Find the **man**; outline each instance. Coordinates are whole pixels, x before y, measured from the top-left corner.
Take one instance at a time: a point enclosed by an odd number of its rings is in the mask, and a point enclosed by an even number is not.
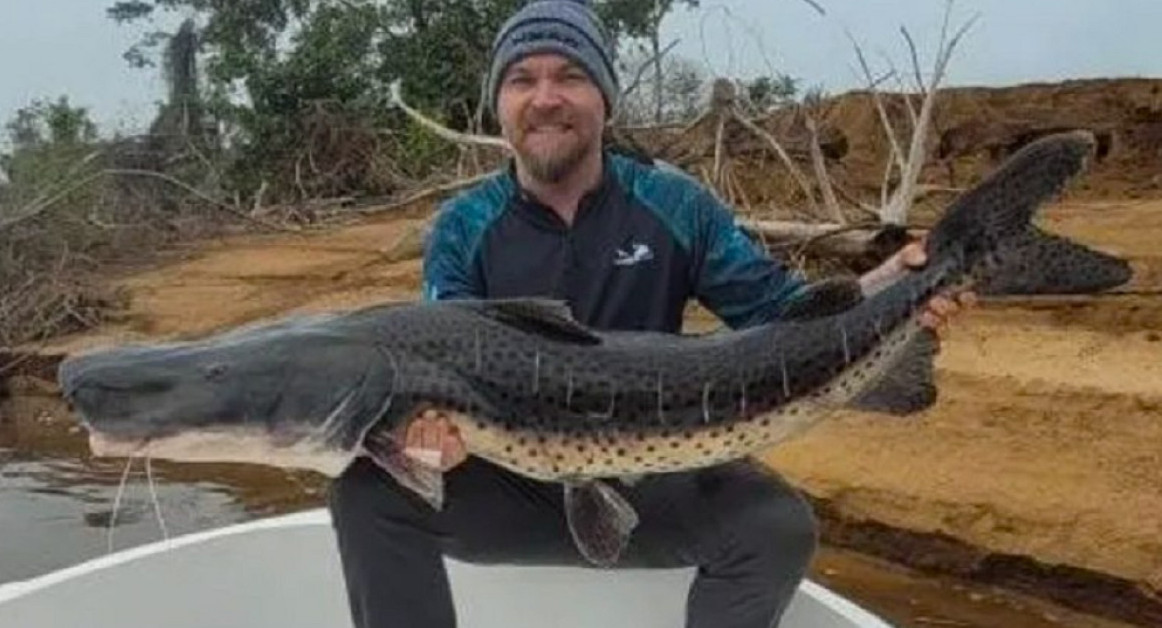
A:
[[[597,328],[679,331],[686,301],[697,298],[733,328],[776,319],[803,282],[769,259],[734,225],[730,212],[707,190],[683,174],[603,152],[601,134],[618,97],[618,87],[605,36],[587,1],[535,0],[514,15],[498,33],[484,94],[516,156],[510,167],[447,203],[439,214],[425,254],[424,292],[427,299],[545,296],[566,300],[579,321]],[[444,509],[435,511],[365,459],[354,464],[333,486],[331,504],[354,621],[359,628],[451,628],[456,623],[442,555],[469,561],[517,564],[586,564],[574,545],[563,512],[561,487],[522,477],[468,455],[449,421],[430,410],[412,421],[401,436],[407,448],[435,451],[446,481]],[[776,624],[807,570],[816,542],[816,527],[809,507],[793,488],[757,463],[741,461],[695,472],[657,475],[619,488],[641,517],[619,565],[654,567],[696,566],[699,570],[688,597],[688,628],[768,628]],[[880,269],[878,275],[901,271],[903,262],[922,263],[922,250],[915,246]],[[944,299],[934,301],[929,323],[934,326],[957,305]]]

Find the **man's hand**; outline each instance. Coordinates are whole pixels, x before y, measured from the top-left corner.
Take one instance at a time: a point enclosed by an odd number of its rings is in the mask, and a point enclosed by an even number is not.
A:
[[[924,311],[919,318],[921,324],[942,336],[946,330],[949,320],[963,308],[973,307],[976,302],[976,294],[970,291],[962,291],[947,295],[938,295],[929,300]],[[906,245],[898,254],[903,265],[909,268],[921,268],[927,263],[927,257],[923,240]]]
[[[467,458],[467,451],[456,427],[446,415],[437,409],[426,409],[406,424],[403,440],[404,453],[419,462],[442,472],[447,472],[461,463]]]
[[[877,268],[869,272],[859,279],[866,290],[882,283],[887,284],[897,275],[910,269],[923,267],[928,262],[923,239],[922,240],[906,245]],[[976,303],[976,294],[970,291],[962,291],[954,294],[936,296],[930,299],[920,317],[920,323],[940,335],[944,334],[950,319],[964,308],[973,307]]]

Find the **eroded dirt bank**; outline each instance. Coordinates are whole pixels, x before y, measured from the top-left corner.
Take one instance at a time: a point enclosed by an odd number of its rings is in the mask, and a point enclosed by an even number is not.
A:
[[[1100,202],[1058,204],[1046,214],[1045,227],[1131,258],[1138,275],[1128,294],[1087,299],[1056,299],[991,302],[957,321],[938,361],[941,403],[929,412],[906,420],[853,414],[766,453],[764,459],[788,475],[815,499],[830,545],[853,548],[934,573],[953,574],[1055,600],[1064,607],[1144,626],[1162,625],[1162,497],[1156,482],[1162,475],[1162,285],[1162,201]],[[84,336],[60,339],[41,351],[49,355],[119,340],[196,335],[294,311],[317,311],[416,296],[419,261],[389,262],[385,252],[420,221],[416,216],[386,217],[324,234],[243,238],[208,244],[178,263],[118,279],[129,304],[114,323]],[[1096,625],[1094,618],[1067,625]],[[695,314],[695,327],[708,322]]]
[[[1047,215],[1046,227],[1131,258],[1138,274],[1129,294],[1095,298],[1035,299],[990,303],[958,322],[938,361],[941,403],[923,416],[901,421],[853,414],[769,453],[765,459],[794,478],[817,499],[831,527],[831,539],[914,565],[926,565],[1050,596],[1064,604],[1151,626],[1162,625],[1162,494],[1156,489],[1162,472],[1162,234],[1162,204],[1156,202],[1075,204],[1057,207]]]

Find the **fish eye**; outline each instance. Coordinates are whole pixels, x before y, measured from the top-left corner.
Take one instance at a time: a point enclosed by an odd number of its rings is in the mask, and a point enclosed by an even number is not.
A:
[[[204,374],[206,378],[212,381],[220,379],[227,373],[227,366],[223,364],[213,364],[206,368]]]

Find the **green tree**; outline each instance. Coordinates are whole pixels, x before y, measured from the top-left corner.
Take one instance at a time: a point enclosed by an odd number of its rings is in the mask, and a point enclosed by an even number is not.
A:
[[[407,138],[412,132],[405,117],[387,106],[390,84],[400,81],[408,101],[451,128],[467,129],[477,120],[481,105],[481,83],[493,38],[500,26],[525,0],[153,0],[122,0],[109,7],[107,15],[121,23],[149,22],[160,9],[177,9],[191,14],[197,26],[198,53],[203,61],[205,110],[232,130],[228,134],[236,150],[237,185],[251,188],[277,168],[299,169],[284,179],[300,179],[303,156],[316,165],[320,154],[306,145],[319,135],[311,124],[325,117],[348,129],[365,128],[364,137],[382,137],[385,130]],[[606,0],[597,4],[614,38],[647,38],[656,45],[660,21],[675,1]],[[125,55],[133,64],[146,65],[160,55],[162,39],[153,31]],[[676,0],[694,6],[697,0]]]
[[[61,145],[67,145],[94,141],[97,136],[97,128],[89,117],[87,108],[71,106],[67,96],[62,95],[55,101],[37,99],[29,105],[18,110],[13,119],[5,125],[11,144],[15,150],[34,148],[49,143]]]
[[[754,107],[761,111],[793,99],[799,93],[799,80],[788,75],[780,73],[773,76],[761,76],[745,84],[747,98]]]
[[[97,127],[90,117],[87,108],[72,105],[66,95],[55,100],[39,99],[19,109],[5,125],[10,151],[0,155],[0,167],[9,183],[4,197],[6,208],[0,208],[0,213],[25,204],[62,180],[78,176],[92,168],[92,156],[99,141]]]

